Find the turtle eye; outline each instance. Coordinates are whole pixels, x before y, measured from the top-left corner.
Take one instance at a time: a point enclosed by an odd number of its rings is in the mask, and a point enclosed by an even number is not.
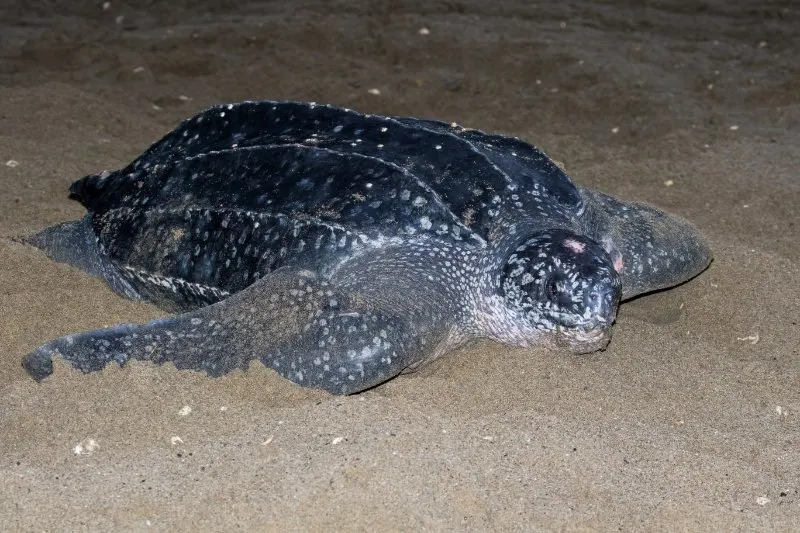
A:
[[[544,291],[544,295],[548,300],[553,301],[557,301],[559,292],[558,287],[558,281],[556,276],[551,274],[546,279],[543,287]]]

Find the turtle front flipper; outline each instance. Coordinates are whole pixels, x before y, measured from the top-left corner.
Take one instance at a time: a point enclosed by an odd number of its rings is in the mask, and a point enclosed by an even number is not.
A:
[[[580,188],[586,207],[580,218],[581,231],[605,247],[611,256],[622,280],[623,300],[640,294],[673,286],[688,280],[702,272],[711,263],[712,253],[706,240],[692,224],[685,220],[644,204],[623,202],[600,192],[585,188]]]
[[[147,360],[160,364],[171,361],[177,368],[201,370],[215,377],[239,368],[246,369],[251,359],[257,359],[299,385],[324,389],[335,394],[349,394],[375,386],[427,358],[448,335],[447,325],[424,314],[411,314],[390,310],[378,300],[372,302],[363,300],[364,295],[338,289],[309,271],[280,269],[243,291],[215,304],[171,318],[154,320],[141,325],[125,324],[111,328],[61,337],[28,354],[23,361],[24,368],[39,382],[53,372],[51,357],[59,356],[76,368],[86,372],[98,371],[112,361],[122,365],[132,359]]]

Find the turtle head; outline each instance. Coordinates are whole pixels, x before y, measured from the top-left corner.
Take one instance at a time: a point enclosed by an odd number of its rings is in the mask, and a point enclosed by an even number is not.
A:
[[[526,324],[519,328],[521,344],[527,345],[549,336],[557,346],[565,346],[580,354],[604,348],[610,339],[610,329],[614,321],[621,296],[621,282],[612,257],[600,244],[586,237],[564,230],[552,230],[536,234],[514,249],[508,257],[499,278],[499,289],[507,307]]]

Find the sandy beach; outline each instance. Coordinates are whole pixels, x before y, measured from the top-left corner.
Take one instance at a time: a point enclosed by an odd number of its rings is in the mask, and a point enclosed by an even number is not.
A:
[[[151,2],[9,2],[0,7],[0,440],[0,531],[797,531],[800,527],[800,13],[794,2],[661,1],[635,8],[631,2],[413,1]],[[219,378],[139,362],[86,375],[58,362],[54,375],[37,385],[19,365],[24,354],[59,335],[164,316],[156,307],[125,300],[99,281],[14,239],[85,213],[67,194],[69,183],[84,175],[125,165],[180,121],[210,105],[247,99],[286,99],[325,102],[374,113],[436,118],[491,132],[520,136],[563,163],[574,181],[629,200],[645,201],[691,220],[711,241],[715,259],[707,271],[684,285],[622,303],[608,350],[583,356],[479,342],[362,394],[342,398],[297,387],[261,365]]]

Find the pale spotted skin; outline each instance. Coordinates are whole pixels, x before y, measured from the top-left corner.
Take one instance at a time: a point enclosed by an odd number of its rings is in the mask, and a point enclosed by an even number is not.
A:
[[[247,102],[211,108],[186,121],[121,171],[89,176],[74,183],[70,190],[89,210],[85,219],[49,228],[28,240],[57,260],[70,263],[106,280],[118,293],[179,313],[175,317],[62,337],[29,354],[23,364],[37,381],[52,373],[52,355],[58,355],[85,372],[102,369],[108,362],[141,359],[221,375],[257,359],[294,382],[339,394],[357,392],[376,385],[481,336],[516,346],[551,345],[580,353],[605,348],[621,298],[673,285],[692,277],[707,266],[711,254],[699,233],[688,223],[647,206],[625,203],[576,185],[541,151],[522,141],[434,121],[364,115],[336,107],[290,102]]]

